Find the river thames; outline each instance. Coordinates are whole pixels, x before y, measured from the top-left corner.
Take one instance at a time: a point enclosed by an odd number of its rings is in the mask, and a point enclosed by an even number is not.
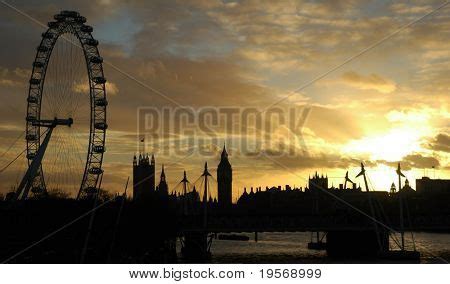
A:
[[[234,241],[214,239],[211,248],[213,263],[381,263],[386,261],[374,260],[334,259],[327,257],[325,251],[317,251],[307,249],[307,244],[311,238],[310,232],[301,232],[299,233],[259,233],[257,242],[254,241],[254,234],[244,234],[251,238],[249,241]],[[450,259],[450,234],[446,233],[428,233],[420,232],[414,234],[416,249],[421,252],[421,263],[447,263]],[[410,232],[405,234],[407,248],[412,249],[412,240]],[[391,248],[397,249],[394,242],[391,239]]]

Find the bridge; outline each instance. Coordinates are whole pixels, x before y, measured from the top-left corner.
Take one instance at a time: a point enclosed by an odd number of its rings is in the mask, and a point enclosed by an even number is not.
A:
[[[347,216],[283,216],[260,216],[230,215],[228,216],[216,216],[208,218],[206,225],[198,218],[194,217],[181,219],[178,226],[180,232],[191,231],[206,231],[212,233],[266,232],[314,232],[318,231],[322,232],[337,231],[363,231],[372,230],[374,222],[369,219],[365,220],[356,216],[351,217]],[[411,231],[418,232],[422,231],[439,232],[450,231],[450,215],[443,215],[439,216],[418,216],[411,220],[411,224],[403,228],[407,231]],[[397,223],[384,225],[392,231],[400,232],[400,225],[397,219]]]

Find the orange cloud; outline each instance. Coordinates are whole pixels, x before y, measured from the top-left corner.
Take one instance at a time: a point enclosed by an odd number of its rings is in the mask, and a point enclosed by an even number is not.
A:
[[[114,95],[118,94],[119,90],[116,84],[112,82],[107,82],[105,86],[106,86],[106,91],[107,95]],[[73,88],[72,88],[74,92],[81,93],[89,92],[89,86],[85,83],[76,83],[78,84],[74,84]]]
[[[371,74],[366,76],[350,71],[352,72],[347,72],[342,75],[343,82],[350,86],[363,90],[375,90],[381,93],[391,93],[397,89],[396,84],[393,82],[380,76],[375,74]]]

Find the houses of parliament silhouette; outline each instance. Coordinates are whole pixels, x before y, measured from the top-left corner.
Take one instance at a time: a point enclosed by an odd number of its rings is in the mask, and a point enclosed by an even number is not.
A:
[[[152,154],[150,159],[149,154],[139,154],[139,156],[133,156],[133,200],[138,202],[148,200],[156,196],[169,196],[169,190],[164,169],[164,165],[162,165],[160,180],[157,186],[155,182],[156,172],[156,164],[154,155]],[[218,191],[216,203],[221,209],[230,209],[232,206],[232,167],[228,157],[228,153],[224,144],[221,154],[221,158],[217,168],[217,187]],[[184,181],[186,178],[186,174],[184,171]],[[194,194],[196,190],[194,186]]]
[[[345,177],[345,183],[339,183],[338,187],[333,186],[329,187],[329,179],[327,175],[320,174],[316,171],[313,175],[308,177],[308,182],[305,188],[293,188],[289,185],[282,186],[266,186],[264,191],[261,187],[252,188],[248,191],[245,187],[242,194],[236,198],[237,202],[233,205],[233,172],[226,146],[224,145],[220,155],[220,161],[217,167],[217,198],[212,198],[209,194],[209,202],[216,204],[218,209],[232,209],[234,205],[242,205],[251,201],[252,197],[256,195],[264,195],[277,193],[283,196],[280,203],[290,203],[292,194],[306,196],[311,193],[318,194],[322,194],[324,190],[334,194],[346,196],[347,195],[359,196],[358,193],[364,193],[363,189],[357,183],[352,181],[348,176],[348,171]],[[144,202],[149,200],[157,196],[173,196],[175,200],[183,198],[183,195],[189,196],[193,200],[200,201],[199,193],[194,185],[191,192],[186,191],[177,196],[175,193],[170,194],[165,172],[162,164],[159,183],[156,183],[156,166],[155,155],[141,154],[133,156],[133,201]],[[386,191],[372,191],[372,194],[387,198],[396,194],[411,195],[416,195],[422,197],[432,197],[441,194],[446,194],[450,185],[450,180],[441,180],[424,177],[416,180],[416,190],[411,188],[409,180],[407,178],[403,185],[399,184],[397,189],[393,182],[390,189]],[[185,171],[182,182],[188,182]],[[307,199],[300,196],[296,196],[302,199]]]

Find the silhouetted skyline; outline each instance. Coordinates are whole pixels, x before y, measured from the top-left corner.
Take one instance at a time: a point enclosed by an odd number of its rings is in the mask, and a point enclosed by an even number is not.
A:
[[[387,35],[406,22],[429,11],[434,5],[407,2],[367,4],[360,1],[286,3],[220,2],[206,3],[188,0],[181,5],[168,0],[162,5],[151,2],[137,4],[102,1],[95,5],[88,1],[66,1],[59,6],[78,11],[87,18],[105,61],[109,107],[108,112],[109,128],[103,185],[112,192],[120,191],[125,178],[130,175],[129,156],[139,152],[136,109],[143,106],[163,107],[180,105],[192,107],[219,106],[266,107],[289,95],[293,91]],[[234,195],[238,189],[263,184],[278,184],[305,185],[308,174],[318,169],[340,179],[347,168],[352,176],[357,173],[360,161],[366,161],[371,168],[371,176],[375,189],[388,191],[395,176],[390,167],[401,160],[410,181],[423,176],[449,178],[448,117],[447,46],[448,7],[417,23],[339,69],[280,103],[281,107],[293,106],[301,109],[306,104],[313,108],[302,133],[310,155],[282,156],[272,160],[245,155],[233,135],[221,137],[229,143],[229,153],[235,161]],[[7,43],[0,52],[0,95],[4,103],[0,107],[0,151],[4,151],[23,129],[30,67],[44,28],[7,7],[0,11],[1,38]],[[175,157],[159,153],[154,144],[164,148],[171,142],[160,138],[156,140],[146,140],[146,151],[155,153],[161,163],[165,163],[169,184],[177,183],[180,172],[196,173],[206,158],[196,154],[179,163],[168,166]],[[52,5],[25,1],[13,5],[45,25],[60,9]],[[0,179],[1,192],[7,192],[16,181],[17,171]],[[210,145],[218,155],[207,159],[212,165],[219,161],[223,141]],[[269,134],[274,141],[283,141],[283,128]],[[122,70],[144,85],[123,75]],[[8,153],[1,162],[13,157]],[[272,145],[262,150],[270,152]],[[220,126],[215,132],[223,133]]]

